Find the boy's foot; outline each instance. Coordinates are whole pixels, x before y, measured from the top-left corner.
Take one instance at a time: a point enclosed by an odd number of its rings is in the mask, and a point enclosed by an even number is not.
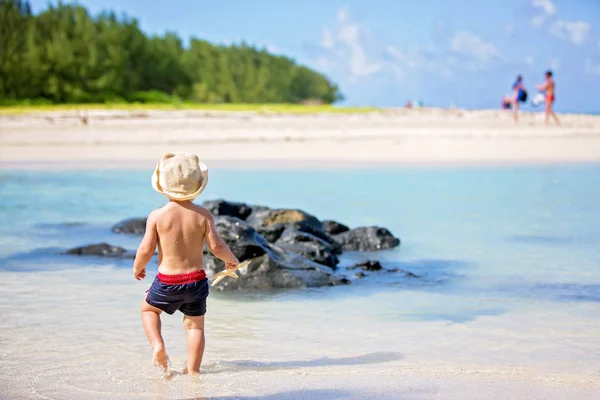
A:
[[[195,371],[189,372],[187,366],[185,366],[182,371],[182,374],[187,375],[199,375],[201,374],[200,371]]]
[[[159,366],[162,367],[166,372],[168,369],[168,357],[165,350],[164,346],[156,346],[155,348],[154,346],[153,361],[155,366]]]

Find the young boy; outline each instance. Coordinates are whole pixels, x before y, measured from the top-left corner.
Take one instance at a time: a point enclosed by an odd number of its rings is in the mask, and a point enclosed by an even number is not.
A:
[[[168,153],[161,158],[152,177],[152,184],[155,190],[167,196],[169,201],[166,205],[151,212],[147,220],[145,234],[136,254],[133,269],[135,279],[140,280],[146,277],[146,266],[154,254],[158,244],[158,274],[142,302],[141,309],[143,326],[153,350],[153,362],[167,370],[168,360],[162,335],[160,315],[163,311],[171,315],[178,310],[184,314],[183,323],[187,335],[188,349],[187,366],[183,373],[194,374],[199,373],[205,345],[204,326],[204,318],[209,287],[204,269],[203,258],[204,241],[215,256],[224,261],[228,270],[234,270],[239,262],[216,231],[214,219],[209,211],[192,203],[192,200],[204,190],[208,182],[208,169],[195,155]]]

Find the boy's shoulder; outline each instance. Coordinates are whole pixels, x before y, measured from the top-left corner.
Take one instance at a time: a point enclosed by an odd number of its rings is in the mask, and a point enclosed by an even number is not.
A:
[[[168,203],[164,205],[153,210],[149,214],[149,218],[154,216],[154,218],[158,217],[162,214],[169,213],[175,207],[172,203]],[[186,208],[196,212],[201,215],[208,217],[213,217],[212,213],[207,209],[194,203],[190,203],[190,205],[185,207]]]
[[[194,204],[193,204],[195,209],[197,213],[203,216],[208,218],[212,218],[213,216],[211,212],[207,209],[201,206]]]
[[[160,216],[159,215],[162,213],[167,209],[168,204],[166,204],[153,210],[149,213],[148,218]]]

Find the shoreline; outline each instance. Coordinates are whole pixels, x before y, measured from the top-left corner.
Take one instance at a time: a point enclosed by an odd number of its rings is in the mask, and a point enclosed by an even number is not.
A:
[[[518,161],[462,162],[453,161],[441,162],[378,162],[311,160],[294,161],[264,160],[260,161],[250,160],[217,160],[211,159],[204,162],[212,169],[228,170],[237,169],[260,170],[303,170],[320,169],[333,170],[342,169],[346,170],[369,169],[392,169],[396,170],[423,169],[504,168],[517,167],[521,168],[534,167],[534,168],[600,166],[600,160],[534,161]],[[156,160],[90,160],[70,162],[66,161],[49,161],[45,162],[31,161],[20,161],[8,162],[0,161],[0,170],[7,171],[33,171],[46,170],[56,172],[78,170],[86,171],[117,170],[152,170],[155,166]]]
[[[411,138],[355,141],[351,140],[340,141],[252,142],[233,142],[175,145],[166,143],[107,145],[58,144],[50,145],[3,145],[0,149],[0,168],[25,169],[47,168],[58,169],[72,169],[79,168],[102,169],[128,168],[133,169],[153,168],[156,161],[162,154],[172,151],[184,151],[199,154],[206,164],[215,168],[365,168],[405,167],[486,167],[520,165],[600,164],[600,137],[544,138],[528,138]]]

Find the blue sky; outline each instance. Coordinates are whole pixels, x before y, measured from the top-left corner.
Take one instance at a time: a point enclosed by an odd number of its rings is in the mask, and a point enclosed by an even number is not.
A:
[[[154,35],[174,30],[185,40],[192,36],[224,44],[245,41],[291,57],[325,74],[339,85],[346,98],[342,105],[402,106],[408,99],[422,99],[426,105],[447,107],[453,100],[461,108],[497,108],[502,96],[510,93],[510,86],[516,75],[521,73],[531,94],[535,93],[535,84],[542,82],[544,70],[552,68],[557,84],[556,110],[572,112],[600,112],[600,0],[505,0],[501,2],[482,0],[311,0],[295,1],[273,0],[179,0],[170,2],[154,0],[80,0],[93,14],[106,8],[138,18],[143,30]],[[47,0],[32,0],[36,12],[46,7]]]

